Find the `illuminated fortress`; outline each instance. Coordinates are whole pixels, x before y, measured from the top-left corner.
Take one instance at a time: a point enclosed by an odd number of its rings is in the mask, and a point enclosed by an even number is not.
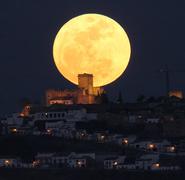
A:
[[[79,74],[78,77],[78,87],[77,89],[69,90],[55,90],[51,89],[46,91],[46,105],[48,106],[54,104],[64,104],[68,105],[73,104],[96,104],[100,103],[100,99],[99,98],[104,92],[103,88],[101,87],[93,87],[93,75],[84,73],[85,74]]]

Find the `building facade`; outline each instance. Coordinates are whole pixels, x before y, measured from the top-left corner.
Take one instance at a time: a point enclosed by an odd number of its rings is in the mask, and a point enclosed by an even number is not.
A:
[[[84,73],[86,74],[79,74],[78,77],[78,87],[77,89],[69,90],[55,90],[51,89],[46,91],[46,105],[48,106],[54,104],[64,104],[68,105],[73,104],[98,104],[99,102],[97,97],[101,95],[104,91],[102,87],[93,87],[93,76],[92,74],[88,74]]]

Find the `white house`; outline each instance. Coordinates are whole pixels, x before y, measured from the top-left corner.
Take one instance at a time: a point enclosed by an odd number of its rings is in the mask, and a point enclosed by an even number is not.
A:
[[[136,169],[149,170],[150,170],[153,164],[157,164],[159,161],[159,154],[144,154],[146,155],[142,155],[140,158],[136,159],[135,166],[136,164]]]
[[[74,157],[70,157],[67,162],[68,166],[68,167],[73,168],[86,168],[87,166],[87,162],[86,157],[78,157],[80,158]]]
[[[83,108],[70,109],[70,108],[68,109],[62,109],[59,111],[56,110],[56,111],[48,109],[48,111],[44,110],[45,111],[36,112],[32,114],[29,115],[33,118],[33,120],[34,122],[38,120],[50,121],[55,120],[63,120],[76,122],[78,121],[82,121],[86,119],[86,114],[87,116],[86,110]]]
[[[153,143],[149,144],[148,149],[152,148],[153,145],[153,148],[157,149],[155,150],[158,151],[160,152],[165,150],[167,148],[164,148],[171,145],[171,142],[167,141],[169,140],[164,139],[162,140],[157,141],[153,141],[151,142]]]
[[[59,167],[63,166],[67,166],[68,161],[69,153],[58,153],[54,154],[51,158],[51,162],[53,166],[61,166]]]
[[[72,153],[68,154],[70,153],[65,154],[63,153],[58,153],[54,154],[51,158],[52,165],[55,166],[75,168],[83,168],[87,167],[89,159],[94,160],[95,160],[95,154],[93,153],[82,153],[78,154],[73,152]]]
[[[164,150],[165,146],[169,146],[171,143],[167,140],[163,139],[165,140],[153,141],[155,140],[143,141],[138,141],[130,144],[130,146],[140,149],[144,150],[153,151],[160,152]]]
[[[95,137],[96,135],[96,140],[100,143],[104,143],[109,141],[109,132],[107,131],[102,131],[94,133]]]
[[[145,121],[145,123],[155,123],[156,124],[160,122],[160,119],[158,118],[147,118]]]
[[[24,118],[19,115],[21,114],[17,113],[13,113],[12,115],[7,116],[5,120],[2,122],[8,125],[13,125],[17,127],[19,127],[23,124]]]
[[[0,167],[10,168],[14,168],[18,167],[20,163],[20,159],[16,157],[15,158],[11,157],[7,157],[4,156],[0,157]]]
[[[88,166],[88,161],[96,160],[95,159],[95,153],[79,153],[77,154],[73,152],[68,156],[68,162],[67,160],[68,166],[68,167],[73,168],[84,168]]]
[[[126,146],[132,143],[136,140],[136,136],[134,135],[125,136],[121,135],[117,135],[119,136],[114,137],[113,142],[119,145],[126,145]]]
[[[137,160],[134,158],[126,157],[124,161],[124,163],[120,163],[118,166],[118,169],[135,170],[136,168],[135,162]]]
[[[65,122],[60,120],[58,121],[47,121],[45,124],[45,128],[48,129],[58,129],[62,127],[65,123]]]
[[[35,161],[38,162],[39,162],[40,166],[47,165],[51,165],[52,163],[52,156],[56,153],[38,153],[35,157]]]
[[[179,167],[179,163],[176,159],[176,157],[169,156],[163,155],[161,155],[158,163],[154,163],[151,168],[151,170],[156,171],[176,171],[181,169],[180,165]]]
[[[135,142],[130,144],[130,146],[134,147],[134,148],[146,150],[149,145],[152,144],[152,141],[137,141]]]
[[[104,169],[117,169],[121,167],[119,165],[123,163],[124,163],[124,161],[126,157],[127,156],[117,156],[113,157],[110,157],[105,159],[104,162]]]
[[[76,135],[74,136],[78,139],[83,140],[88,140],[88,135],[86,131],[87,130],[78,130],[77,132],[76,130]]]
[[[162,165],[159,163],[155,163],[157,164],[153,164],[151,168],[152,171],[176,171],[181,170],[181,167],[178,165]]]

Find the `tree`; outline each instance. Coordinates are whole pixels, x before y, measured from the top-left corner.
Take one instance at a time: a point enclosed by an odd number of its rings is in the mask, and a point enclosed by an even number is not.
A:
[[[122,104],[123,102],[122,94],[120,90],[119,92],[117,102],[118,104]]]
[[[152,103],[156,101],[155,97],[151,96],[147,99],[148,104],[149,103]]]
[[[22,98],[20,101],[21,108],[22,107],[24,107],[31,104],[31,102],[29,98]]]
[[[145,101],[146,97],[144,95],[140,95],[139,97],[138,95],[137,102],[139,103],[143,103]]]
[[[105,91],[102,91],[104,92],[100,95],[101,99],[101,104],[105,104],[109,103],[109,100],[107,95]]]

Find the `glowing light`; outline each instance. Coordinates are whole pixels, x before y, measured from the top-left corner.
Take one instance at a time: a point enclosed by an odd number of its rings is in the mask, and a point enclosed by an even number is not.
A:
[[[117,165],[118,163],[119,162],[114,162],[114,165]]]
[[[4,164],[7,166],[11,165],[11,161],[10,160],[6,160],[5,159]]]
[[[175,151],[175,147],[173,145],[171,148],[171,151]]]
[[[104,135],[101,135],[101,136],[102,141],[105,137]]]
[[[160,164],[158,163],[154,165],[157,167],[160,167]]]
[[[51,129],[47,129],[47,134],[51,134],[52,132],[52,130]]]
[[[32,166],[34,167],[39,165],[40,161],[38,160],[36,160],[32,162]]]
[[[9,160],[5,160],[5,164],[9,164],[11,162]]]
[[[26,116],[22,113],[20,113],[20,116],[22,117]]]
[[[17,129],[15,128],[11,130],[13,131],[12,132],[16,133],[17,131]]]
[[[154,147],[153,143],[152,145],[151,143],[149,146],[150,149],[153,149]]]
[[[53,51],[54,60],[57,67],[59,71],[63,76],[74,84],[78,84],[78,74],[93,74],[94,87],[103,86],[112,82],[118,78],[125,70],[129,62],[131,52],[130,43],[126,33],[122,27],[118,23],[112,19],[103,15],[97,14],[84,14],[76,17],[67,22],[60,30],[57,35],[54,42]]]
[[[124,139],[123,142],[124,144],[128,144],[128,140],[126,139]]]

